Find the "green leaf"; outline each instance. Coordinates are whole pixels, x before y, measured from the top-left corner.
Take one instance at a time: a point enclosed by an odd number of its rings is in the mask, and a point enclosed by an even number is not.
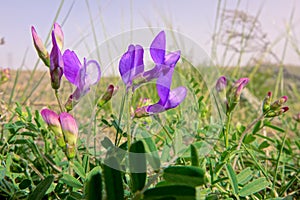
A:
[[[191,158],[192,166],[199,166],[199,160],[198,151],[196,147],[194,147],[196,146],[192,144],[190,145],[191,151]]]
[[[253,128],[252,134],[255,134],[260,130],[261,120],[257,122]]]
[[[98,166],[97,166],[90,171],[87,176],[85,188],[85,198],[88,200],[101,200],[102,198],[102,183],[101,172],[101,168]]]
[[[269,182],[265,179],[267,178],[262,177],[260,178],[259,178],[249,183],[242,188],[239,193],[240,196],[245,197],[249,195],[253,194],[260,191],[264,189],[268,186],[269,186]]]
[[[50,175],[48,176],[38,184],[34,191],[29,195],[28,199],[30,199],[39,200],[43,198],[46,192],[54,180],[54,176],[52,175]]]
[[[232,164],[228,164],[227,163],[226,168],[229,178],[230,182],[233,189],[233,194],[237,194],[238,192],[238,183],[235,172],[234,171],[231,165]]]
[[[147,152],[146,155],[147,160],[152,168],[154,169],[152,170],[158,170],[160,167],[160,161],[157,149],[155,144],[153,140],[146,131],[142,131],[142,135],[144,139],[142,141],[144,142],[145,152]]]
[[[166,181],[177,184],[182,185],[196,186],[203,185],[205,182],[205,171],[197,167],[191,166],[170,166],[164,170],[163,176]]]
[[[105,160],[103,167],[103,172],[104,176],[107,199],[112,200],[117,200],[124,199],[124,192],[122,180],[121,172],[115,169],[120,169],[120,166],[115,157],[109,157],[109,158]],[[113,166],[114,168],[109,167],[109,166]]]
[[[238,184],[243,185],[252,179],[253,175],[252,176],[252,171],[250,167],[248,167],[243,170],[236,176]]]
[[[78,161],[74,161],[72,167],[77,174],[84,180],[86,177],[85,171],[83,167]]]
[[[171,185],[173,186],[168,186],[153,188],[149,189],[144,192],[144,200],[168,200],[166,199],[175,200],[195,200],[196,194],[195,188],[194,187],[179,185]]]
[[[145,149],[142,141],[138,141],[130,145],[129,161],[130,171],[132,171],[131,176],[132,185],[131,183],[132,189],[132,191],[135,192],[138,190],[142,190],[145,184],[146,180],[146,170],[147,172],[146,160]]]
[[[263,141],[259,146],[258,148],[261,150],[270,146],[270,145],[267,141]]]
[[[268,127],[278,131],[281,132],[285,132],[285,130],[281,128],[271,124],[270,122],[264,122],[264,125]]]
[[[19,187],[21,190],[25,189],[31,185],[31,180],[27,179],[24,179],[24,181],[23,179],[19,185]]]
[[[81,182],[74,177],[68,174],[64,174],[62,178],[59,180],[61,181],[69,186],[76,188],[82,188],[83,186]]]
[[[251,135],[246,135],[246,136],[243,141],[245,145],[246,144],[249,144],[255,141],[256,137],[250,134]]]

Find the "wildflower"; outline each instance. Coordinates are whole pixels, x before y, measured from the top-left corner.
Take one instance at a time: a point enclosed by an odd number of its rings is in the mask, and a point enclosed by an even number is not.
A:
[[[142,47],[139,45],[131,45],[128,47],[128,51],[124,53],[120,60],[119,65],[119,70],[123,81],[126,86],[126,88],[129,88],[132,84],[133,80],[142,74],[144,71],[143,55],[144,51]]]
[[[50,65],[50,59],[49,54],[47,50],[42,41],[38,35],[34,27],[32,25],[31,29],[34,45],[39,57],[40,57],[42,61],[43,61],[45,65],[49,67]]]
[[[78,128],[75,120],[71,114],[64,112],[59,115],[59,120],[64,137],[66,145],[66,156],[70,159],[74,158],[76,154],[76,146],[78,135]]]
[[[242,91],[247,84],[248,84],[249,80],[248,78],[241,78],[235,82],[230,91],[232,91],[228,94],[230,95],[229,101],[229,105],[228,108],[227,113],[229,113],[233,110],[240,100],[240,98]]]
[[[290,107],[285,106],[287,107],[282,107],[279,109],[275,110],[271,110],[264,116],[268,118],[275,117],[281,115],[290,109],[288,108]]]
[[[108,102],[117,91],[118,89],[118,87],[113,86],[115,85],[110,84],[106,90],[106,91],[102,96],[100,100],[98,101],[97,106],[100,107],[101,107]]]
[[[284,107],[283,105],[287,102],[288,98],[287,96],[283,96],[277,100],[272,103],[271,104],[272,98],[271,100],[272,94],[273,93],[269,92],[268,93],[263,102],[263,106],[262,109],[265,116],[266,117],[275,117],[281,115],[290,109],[286,106]]]
[[[139,45],[131,45],[128,47],[128,51],[124,53],[120,60],[119,65],[119,69],[122,79],[125,84],[127,89],[133,85],[134,85],[133,90],[137,87],[142,83],[147,82],[153,79],[158,78],[162,71],[166,66],[170,68],[171,66],[175,66],[180,57],[180,51],[173,52],[166,55],[166,38],[164,31],[161,31],[154,39],[150,47],[150,53],[153,60],[155,64],[154,68],[148,71],[144,71],[143,55],[144,53],[143,47]]]
[[[68,111],[72,110],[74,106],[78,103],[79,99],[83,96],[90,90],[90,86],[94,85],[95,84],[100,80],[101,74],[100,66],[97,61],[93,60],[91,60],[87,61],[85,57],[84,59],[83,66],[80,62],[77,56],[74,51],[68,50],[66,50],[63,55],[64,68],[64,72],[65,76],[69,82],[76,86],[76,87],[75,91],[71,94],[65,106]]]
[[[63,61],[62,55],[57,43],[54,30],[52,32],[52,42],[53,46],[50,55],[50,71],[51,81],[51,85],[53,89],[59,89],[62,75],[63,75],[64,62]]]
[[[55,135],[56,141],[58,145],[59,146],[63,149],[65,149],[66,145],[62,131],[60,122],[59,121],[59,115],[53,111],[49,109],[43,109],[41,112],[42,117],[47,124],[49,128]]]
[[[222,101],[222,103],[225,103],[222,105],[226,105],[226,109],[227,108],[227,104],[228,104],[226,96],[226,92],[227,80],[225,76],[220,76],[222,77],[219,77],[216,83],[216,86],[215,87]]]
[[[156,114],[176,107],[185,99],[187,93],[187,89],[185,87],[181,86],[176,88],[172,90],[170,89],[172,80],[172,77],[174,70],[175,65],[170,68],[166,68],[161,71],[163,71],[160,75],[157,80],[156,86],[158,94],[159,98],[160,97],[159,101],[155,104],[150,105],[141,107],[136,109],[134,118],[135,117],[143,117]]]
[[[263,113],[265,113],[270,110],[270,108],[272,97],[272,92],[269,91],[267,94],[268,95],[264,98],[263,102],[263,106],[262,107]]]
[[[8,68],[4,68],[6,69],[1,69],[0,74],[0,83],[2,83],[7,82],[10,78],[11,74],[10,76],[10,69]]]

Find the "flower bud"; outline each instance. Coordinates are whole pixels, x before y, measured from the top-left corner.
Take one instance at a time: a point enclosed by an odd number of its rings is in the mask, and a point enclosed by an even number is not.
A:
[[[37,34],[37,33],[34,27],[32,25],[31,29],[34,45],[36,50],[38,54],[38,55],[44,63],[45,65],[49,67],[50,65],[50,61],[49,54],[47,50],[42,41]]]
[[[225,76],[221,76],[217,81],[216,86],[215,86],[217,91],[220,92],[225,90],[226,92],[227,80]]]
[[[52,31],[52,40],[53,46],[50,55],[50,71],[51,81],[51,85],[53,89],[59,89],[62,75],[63,75],[63,70],[64,64],[61,52],[57,44],[54,31]]]
[[[282,97],[271,104],[270,109],[273,110],[279,109],[281,106],[287,102],[288,98],[287,96],[282,96]]]
[[[66,144],[66,156],[70,159],[74,158],[76,154],[76,146],[78,135],[78,128],[75,120],[71,114],[64,112],[59,115],[59,119]]]
[[[238,85],[235,92],[234,99],[235,101],[239,101],[243,88],[248,84],[249,80],[248,78],[243,78],[239,79],[236,83],[237,85],[238,83]]]
[[[290,109],[288,108],[290,107],[283,107],[278,110],[271,110],[267,113],[265,117],[270,118],[275,117],[281,115]]]
[[[118,89],[118,87],[115,87],[115,86],[111,84],[112,85],[109,85],[106,91],[102,96],[98,103],[97,104],[98,107],[101,107],[108,102],[117,91]]]
[[[137,108],[134,113],[134,117],[137,118],[145,117],[149,116],[149,113],[147,111],[147,107],[139,107],[141,108]]]
[[[61,26],[57,23],[55,23],[53,29],[55,36],[57,44],[60,50],[62,50],[63,46],[64,39],[64,35],[62,31]]]
[[[59,116],[54,111],[44,108],[41,112],[42,117],[47,124],[50,130],[55,134],[55,138],[58,145],[59,146],[63,149],[65,149],[66,145],[64,139],[64,138],[61,127],[59,120]]]
[[[267,94],[268,95],[264,98],[263,102],[263,106],[262,107],[263,113],[265,113],[270,110],[270,108],[272,97],[272,92],[269,91]]]
[[[9,68],[5,68],[4,70],[3,68],[0,72],[1,73],[0,76],[1,74],[0,79],[0,83],[2,83],[7,82],[10,78],[10,69]]]

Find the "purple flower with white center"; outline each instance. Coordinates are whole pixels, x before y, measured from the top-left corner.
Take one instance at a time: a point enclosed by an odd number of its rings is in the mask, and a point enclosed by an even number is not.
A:
[[[137,117],[137,118],[151,115],[159,113],[176,107],[185,99],[187,93],[187,89],[185,87],[181,86],[171,90],[172,77],[174,70],[174,65],[170,68],[163,68],[161,73],[157,80],[156,86],[158,94],[159,98],[160,97],[159,101],[155,104],[146,106],[139,108],[135,111],[135,116],[133,117]]]
[[[80,62],[75,52],[68,49],[64,52],[63,57],[64,67],[65,65],[64,72],[65,76],[69,82],[76,86],[76,88],[74,92],[70,96],[65,106],[68,111],[72,110],[74,105],[78,102],[80,98],[86,94],[90,89],[91,86],[96,84],[100,80],[101,74],[100,66],[97,61],[93,60],[91,60],[87,61],[85,57],[84,59],[83,66]]]
[[[147,82],[151,80],[159,77],[164,67],[170,68],[175,66],[180,57],[180,51],[173,52],[166,55],[166,39],[165,32],[161,31],[154,39],[150,47],[150,53],[153,60],[155,64],[154,68],[148,71],[144,72],[144,68],[143,57],[144,52],[143,48],[139,45],[130,45],[127,52],[123,54],[120,60],[119,65],[119,69],[122,79],[125,84],[127,89],[133,85],[134,85],[133,91],[140,83]]]

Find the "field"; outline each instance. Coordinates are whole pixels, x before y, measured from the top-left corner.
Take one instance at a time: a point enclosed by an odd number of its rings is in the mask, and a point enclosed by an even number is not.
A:
[[[197,45],[175,31],[158,31],[149,29],[132,31],[133,38],[148,38],[148,33],[154,35],[149,46],[129,45],[124,52],[113,51],[95,56],[101,59],[82,63],[77,62],[77,55],[62,45],[64,41],[63,28],[58,22],[51,27],[52,44],[46,48],[33,27],[31,32],[39,60],[35,66],[46,65],[43,69],[35,67],[31,70],[15,69],[6,70],[1,68],[0,79],[0,132],[0,199],[99,199],[118,200],[123,199],[144,200],[194,199],[201,200],[224,199],[264,199],[287,200],[300,199],[300,129],[300,65],[290,65],[283,62],[285,55],[276,55],[263,36],[258,24],[258,16],[252,16],[238,10],[234,11],[220,8],[222,0],[218,2],[217,19],[215,30],[212,37],[211,54],[206,57],[197,49]],[[287,36],[282,36],[281,40],[289,41],[295,52],[300,56],[296,42]],[[175,43],[183,48],[178,51],[168,50]],[[109,74],[103,66],[114,68],[117,73]],[[106,43],[110,44],[119,41],[117,36]],[[271,63],[267,61],[267,56],[274,58]],[[231,60],[237,61],[233,64],[224,64]],[[128,32],[118,38],[128,37]],[[96,48],[103,50],[102,45]]]

